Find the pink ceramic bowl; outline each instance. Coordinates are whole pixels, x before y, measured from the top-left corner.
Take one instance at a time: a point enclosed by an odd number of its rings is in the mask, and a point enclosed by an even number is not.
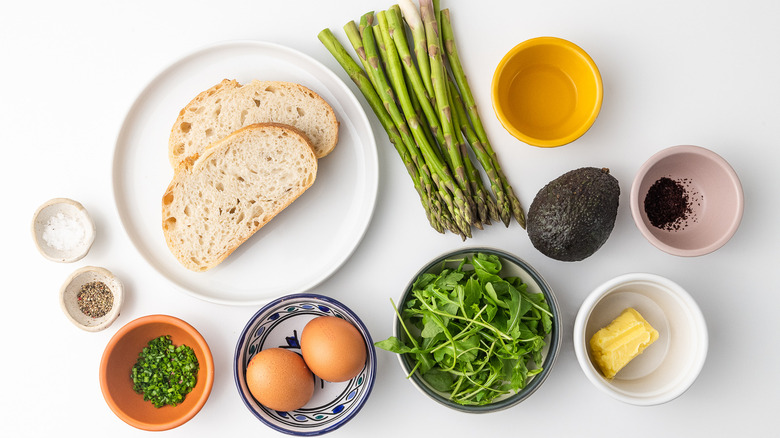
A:
[[[743,193],[740,181],[735,171],[721,156],[705,148],[688,145],[681,145],[665,149],[650,157],[640,168],[633,182],[630,195],[630,204],[633,218],[640,232],[656,247],[670,254],[681,256],[699,256],[715,251],[726,243],[735,233],[740,223],[744,207]]]

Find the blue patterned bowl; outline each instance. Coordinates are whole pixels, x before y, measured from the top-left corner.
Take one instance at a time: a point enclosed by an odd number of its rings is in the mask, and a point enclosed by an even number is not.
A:
[[[344,425],[358,413],[370,395],[376,376],[376,352],[369,332],[357,315],[341,303],[331,298],[314,294],[295,294],[285,296],[270,303],[258,311],[247,323],[238,340],[235,352],[233,369],[235,382],[240,396],[247,407],[257,418],[274,430],[292,435],[311,436],[330,432]],[[254,399],[247,387],[245,373],[248,363],[255,354],[263,349],[281,347],[300,353],[299,339],[304,326],[312,319],[322,315],[339,317],[353,324],[363,336],[368,350],[366,364],[359,374],[349,381],[334,383],[315,377],[315,389],[312,399],[300,409],[289,412],[276,411],[263,406]]]

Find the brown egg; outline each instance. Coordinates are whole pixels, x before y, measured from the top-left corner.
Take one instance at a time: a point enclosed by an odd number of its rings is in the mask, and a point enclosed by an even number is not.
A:
[[[246,371],[246,382],[251,393],[258,402],[271,409],[284,412],[291,411],[301,408],[311,399],[314,389],[314,377],[304,361],[299,354],[292,351],[280,348],[271,348],[259,352],[251,359]]]
[[[366,359],[366,346],[363,338],[359,331],[349,322],[337,317],[327,316],[320,316],[310,321],[303,329],[300,341],[303,358],[313,373],[326,381],[333,382],[341,382],[349,380],[356,376],[364,367]]]

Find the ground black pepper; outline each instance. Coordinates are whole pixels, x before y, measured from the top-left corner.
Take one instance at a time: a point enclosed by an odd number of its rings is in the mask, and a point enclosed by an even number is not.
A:
[[[667,177],[662,177],[651,186],[645,198],[644,205],[645,211],[651,224],[658,228],[671,231],[681,230],[687,227],[689,220],[696,221],[695,215],[691,207],[693,201],[687,187],[691,185],[688,179],[673,180]],[[700,203],[700,199],[694,201]]]
[[[83,284],[77,296],[77,300],[79,308],[84,314],[93,318],[98,318],[103,316],[109,312],[113,306],[113,294],[110,289],[105,283],[98,281],[94,281]]]

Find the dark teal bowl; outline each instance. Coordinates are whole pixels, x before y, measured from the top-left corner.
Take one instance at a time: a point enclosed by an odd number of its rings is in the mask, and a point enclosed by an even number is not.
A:
[[[470,413],[486,413],[500,411],[514,406],[525,400],[537,391],[550,374],[560,349],[561,335],[560,314],[556,298],[551,288],[539,273],[525,261],[507,252],[497,249],[480,247],[462,249],[444,254],[432,260],[413,276],[397,304],[400,311],[411,293],[416,279],[424,273],[439,274],[444,267],[456,268],[460,260],[478,253],[491,254],[498,256],[502,264],[502,269],[499,274],[503,277],[514,276],[521,278],[527,285],[527,290],[532,293],[543,293],[553,315],[551,333],[544,338],[545,344],[542,357],[542,371],[529,379],[525,387],[515,393],[503,395],[489,404],[483,405],[461,405],[451,400],[448,393],[438,391],[430,386],[416,370],[413,374],[414,360],[407,354],[397,356],[406,376],[411,375],[409,379],[421,392],[439,404],[458,411]],[[399,320],[395,317],[393,329],[394,337],[405,341],[407,336]]]

